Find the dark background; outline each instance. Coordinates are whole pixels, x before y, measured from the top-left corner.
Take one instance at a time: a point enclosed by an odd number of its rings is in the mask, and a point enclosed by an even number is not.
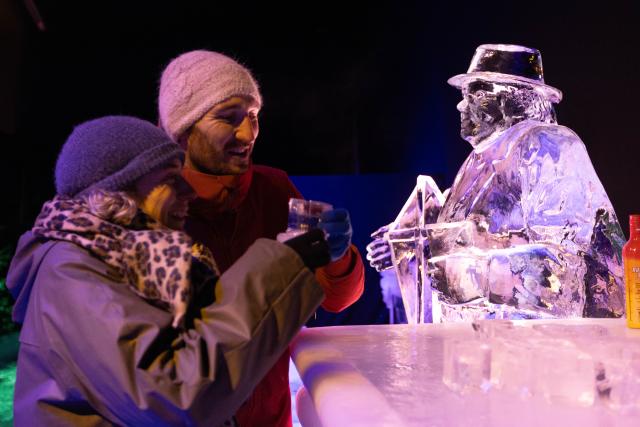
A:
[[[355,241],[363,252],[366,236],[374,227],[391,221],[407,196],[417,173],[430,174],[446,189],[471,147],[459,137],[458,92],[445,83],[450,76],[466,71],[476,46],[483,43],[515,43],[537,48],[542,52],[547,83],[563,90],[564,100],[557,108],[559,122],[572,128],[583,140],[627,234],[629,213],[640,212],[637,190],[640,176],[636,163],[639,150],[636,130],[639,120],[639,8],[634,1],[584,2],[543,1],[409,2],[380,0],[376,2],[321,1],[311,2],[183,1],[179,2],[34,0],[47,29],[40,32],[22,0],[0,0],[0,134],[3,207],[0,211],[0,236],[3,245],[15,245],[16,238],[30,226],[42,203],[54,194],[52,175],[56,154],[75,123],[107,114],[131,114],[156,122],[156,91],[160,72],[170,59],[187,50],[202,48],[221,51],[238,59],[253,71],[260,84],[266,104],[261,114],[261,130],[254,156],[255,162],[280,167],[295,176],[317,175],[319,187],[336,177],[348,184],[331,186],[350,209],[359,211]],[[380,305],[377,283],[367,284],[371,297],[360,304],[371,307]],[[368,314],[347,320],[352,323],[381,321],[379,314]],[[314,182],[307,177],[300,180],[307,195]]]

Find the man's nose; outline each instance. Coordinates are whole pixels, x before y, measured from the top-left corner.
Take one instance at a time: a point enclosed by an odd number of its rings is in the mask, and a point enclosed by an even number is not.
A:
[[[461,113],[466,111],[468,104],[466,100],[464,99],[458,103],[456,107],[459,112],[461,112]]]
[[[236,130],[236,139],[242,142],[247,143],[252,143],[257,138],[258,130],[258,126],[249,116],[245,116],[244,118]]]

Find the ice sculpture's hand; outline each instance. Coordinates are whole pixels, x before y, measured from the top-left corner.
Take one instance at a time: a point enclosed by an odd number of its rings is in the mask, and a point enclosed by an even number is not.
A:
[[[348,211],[345,209],[339,208],[331,210],[322,213],[318,227],[327,233],[327,240],[330,250],[332,262],[339,259],[345,254],[351,244],[352,228]]]
[[[391,250],[388,242],[384,237],[385,233],[388,231],[389,225],[385,225],[370,235],[374,240],[366,246],[367,253],[366,257],[372,267],[378,272],[389,269],[393,266],[391,258]]]
[[[324,232],[319,229],[315,228],[307,232],[283,242],[295,251],[296,251],[308,268],[313,271],[318,267],[322,267],[330,262],[330,255],[329,246],[326,241]]]

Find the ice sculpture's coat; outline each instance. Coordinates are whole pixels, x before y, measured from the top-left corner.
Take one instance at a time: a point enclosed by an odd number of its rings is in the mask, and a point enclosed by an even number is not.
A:
[[[479,256],[482,261],[474,260],[473,269],[463,262],[448,262],[443,271],[445,277],[433,284],[454,302],[464,302],[476,296],[488,297],[490,302],[502,303],[522,309],[546,312],[553,316],[618,317],[624,314],[624,299],[621,262],[621,248],[625,240],[608,197],[592,165],[583,142],[567,127],[530,120],[526,120],[478,144],[461,167],[438,218],[437,223],[471,220],[475,227],[473,244],[455,250]],[[431,254],[437,256],[450,255],[445,252]]]

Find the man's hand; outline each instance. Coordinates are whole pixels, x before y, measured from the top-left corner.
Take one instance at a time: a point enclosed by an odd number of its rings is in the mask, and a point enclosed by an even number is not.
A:
[[[372,267],[378,272],[389,269],[393,266],[391,258],[391,249],[388,241],[384,238],[384,234],[388,231],[390,225],[385,225],[370,235],[374,240],[366,246],[367,253],[366,257]]]
[[[319,222],[318,227],[327,233],[327,240],[330,250],[332,262],[339,259],[344,255],[350,246],[352,234],[352,228],[350,220],[349,213],[346,209],[339,208],[323,212]]]

